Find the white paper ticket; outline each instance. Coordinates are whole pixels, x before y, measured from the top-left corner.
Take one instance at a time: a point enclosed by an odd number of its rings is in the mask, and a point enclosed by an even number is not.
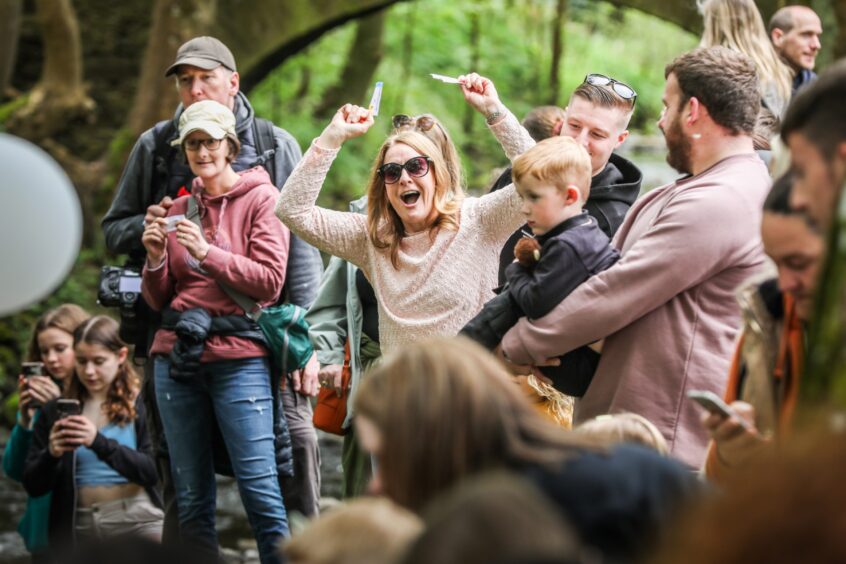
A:
[[[376,82],[372,97],[369,106],[373,116],[378,116],[383,86],[383,82],[379,81],[380,82]]]
[[[435,79],[446,83],[459,84],[459,79],[451,77],[435,73],[430,73],[430,76]]]

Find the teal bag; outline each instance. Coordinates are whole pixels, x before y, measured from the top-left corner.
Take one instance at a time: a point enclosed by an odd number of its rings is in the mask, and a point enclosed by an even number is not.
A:
[[[293,304],[280,304],[258,310],[258,315],[255,319],[248,311],[247,315],[255,320],[265,335],[272,358],[272,363],[280,374],[285,374],[304,367],[314,352],[308,332],[308,325],[305,319],[305,310]]]
[[[313,348],[308,333],[308,324],[305,320],[305,310],[293,304],[278,304],[261,309],[255,300],[226,284],[216,281],[222,290],[245,311],[245,315],[257,323],[265,336],[275,374],[283,375],[304,367],[313,354]],[[203,228],[199,216],[197,203],[195,197],[190,196],[185,217],[200,227],[200,234],[203,235]]]

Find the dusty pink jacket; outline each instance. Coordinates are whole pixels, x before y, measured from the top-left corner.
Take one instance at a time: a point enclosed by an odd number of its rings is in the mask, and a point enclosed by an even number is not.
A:
[[[275,302],[281,291],[285,278],[290,231],[275,217],[274,210],[278,191],[263,168],[257,167],[242,172],[234,187],[223,195],[212,197],[204,192],[201,179],[195,178],[192,193],[198,196],[198,205],[206,239],[210,244],[209,255],[199,264],[176,239],[175,232],[169,233],[166,259],[157,269],[144,268],[141,293],[153,309],[160,310],[169,304],[176,312],[198,307],[206,308],[213,316],[245,313],[220,288],[216,280],[223,281],[264,305]],[[210,336],[200,362],[267,356],[265,348],[254,341],[238,337]],[[167,330],[158,330],[150,354],[168,354],[176,341],[174,332]],[[185,196],[175,200],[167,215],[185,214],[189,198]]]
[[[606,338],[595,378],[576,408],[577,422],[602,414],[626,411],[641,414],[657,425],[669,443],[673,454],[691,467],[700,467],[708,440],[697,407],[684,396],[689,389],[704,389],[722,395],[741,315],[733,292],[741,283],[761,268],[764,257],[760,240],[761,207],[771,182],[764,164],[755,153],[728,157],[695,177],[689,177],[650,192],[635,203],[612,242],[623,255],[618,263],[588,280],[545,317],[531,322],[524,318],[503,339],[504,354],[517,363],[530,363],[557,356],[590,342]]]

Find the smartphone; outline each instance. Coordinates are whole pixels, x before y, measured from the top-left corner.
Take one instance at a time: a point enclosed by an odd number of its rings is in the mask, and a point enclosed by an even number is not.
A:
[[[81,406],[79,400],[62,398],[57,400],[57,406],[58,418],[62,419],[66,417],[81,414]]]
[[[687,392],[687,396],[712,414],[718,414],[726,418],[734,417],[746,430],[751,430],[747,422],[742,418],[737,416],[736,412],[719,397],[711,391],[697,390],[692,390]]]
[[[45,366],[43,362],[24,362],[21,367],[21,371],[22,375],[26,378],[33,376],[39,376],[46,375]]]

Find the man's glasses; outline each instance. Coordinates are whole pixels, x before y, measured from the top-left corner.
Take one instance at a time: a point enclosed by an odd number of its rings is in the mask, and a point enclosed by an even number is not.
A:
[[[622,98],[631,101],[634,106],[637,98],[637,94],[633,88],[626,84],[601,74],[589,74],[584,78],[584,83],[602,87],[607,86],[615,93]]]
[[[198,151],[201,146],[205,146],[209,151],[217,150],[220,146],[222,140],[210,138],[202,139],[195,138],[185,140],[184,145],[186,150],[194,152]]]
[[[378,174],[382,177],[385,184],[392,184],[398,182],[401,178],[403,169],[405,169],[411,177],[423,177],[429,172],[431,160],[428,156],[418,156],[410,159],[401,165],[397,163],[388,163],[384,164],[377,169]]]
[[[423,132],[428,131],[435,125],[436,121],[432,116],[423,115],[416,118],[403,114],[397,114],[392,117],[392,124],[394,129],[398,130],[409,127],[413,127]]]

